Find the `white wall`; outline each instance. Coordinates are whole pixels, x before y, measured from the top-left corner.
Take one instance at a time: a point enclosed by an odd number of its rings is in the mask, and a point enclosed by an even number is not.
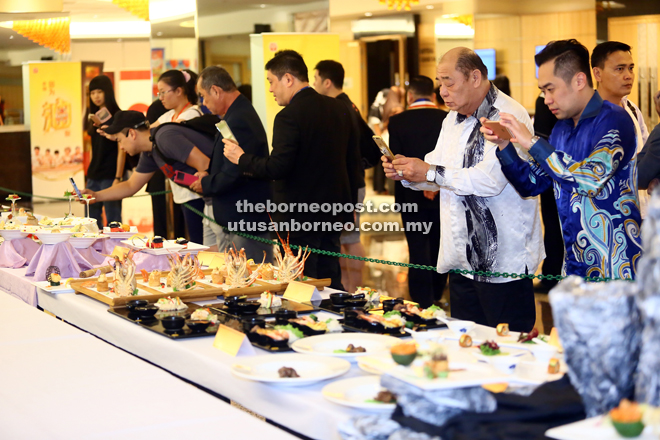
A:
[[[201,16],[198,19],[198,24],[199,38],[206,38],[221,35],[249,34],[254,32],[254,24],[270,24],[272,32],[293,32],[293,14],[300,12],[304,12],[330,8],[327,0],[287,6],[260,8],[215,15]]]
[[[108,71],[117,72],[124,70],[151,70],[151,49],[149,39],[141,39],[129,40],[127,39],[120,42],[116,40],[106,41],[97,40],[84,42],[73,40],[71,43],[71,61],[100,61],[104,62],[104,70]]]
[[[39,61],[43,57],[48,57],[52,56],[54,60],[61,60],[65,58],[62,55],[52,50],[42,47],[33,48],[24,50],[0,50],[0,61],[9,61],[10,66],[20,66],[22,63],[30,61]]]
[[[248,34],[236,35],[211,37],[205,40],[207,52],[207,54],[219,54],[227,56],[250,56],[250,38]]]
[[[151,41],[151,47],[156,48],[165,48],[165,60],[172,59],[180,60],[181,59],[186,59],[191,60],[190,69],[196,72],[199,70],[198,53],[198,46],[196,38],[172,38],[168,39],[160,38],[153,38]]]

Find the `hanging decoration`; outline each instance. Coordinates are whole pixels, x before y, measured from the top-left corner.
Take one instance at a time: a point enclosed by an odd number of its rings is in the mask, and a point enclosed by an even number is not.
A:
[[[13,21],[12,29],[23,36],[43,46],[61,53],[66,53],[70,52],[70,36],[69,32],[70,24],[70,17],[59,17],[58,18],[27,20]]]
[[[131,13],[132,14],[146,21],[149,21],[149,0],[112,0],[112,3],[115,4]]]
[[[389,10],[395,9],[399,12],[402,8],[406,11],[411,11],[411,5],[418,5],[420,0],[379,0],[379,4],[386,4]]]

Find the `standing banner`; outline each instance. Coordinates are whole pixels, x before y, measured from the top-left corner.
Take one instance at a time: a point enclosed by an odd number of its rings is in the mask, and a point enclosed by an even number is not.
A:
[[[84,188],[83,165],[82,113],[81,66],[80,62],[36,62],[28,64],[29,108],[32,159],[32,182],[34,194],[55,197],[62,197],[65,190],[70,190],[69,176],[73,178]]]

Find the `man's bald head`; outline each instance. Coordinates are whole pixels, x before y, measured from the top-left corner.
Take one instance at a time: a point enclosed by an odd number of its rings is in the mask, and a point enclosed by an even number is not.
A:
[[[445,63],[453,65],[455,69],[463,74],[466,79],[469,77],[472,72],[476,70],[480,71],[482,78],[487,80],[488,76],[488,70],[487,68],[479,56],[471,49],[464,47],[458,47],[450,50],[443,55],[440,61],[441,64]]]

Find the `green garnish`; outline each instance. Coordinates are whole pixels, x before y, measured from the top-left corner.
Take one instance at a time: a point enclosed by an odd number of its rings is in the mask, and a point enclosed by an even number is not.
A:
[[[440,310],[442,309],[436,305],[433,305],[429,307],[425,310],[427,310],[433,311]]]
[[[380,404],[381,404],[385,403],[374,399],[367,399],[366,398],[365,403]]]
[[[424,376],[429,379],[434,379],[435,377],[435,376],[430,366],[426,365],[423,368]]]
[[[333,351],[333,353],[342,354],[347,353],[347,351],[343,349],[337,349]]]
[[[138,290],[137,288],[135,289],[134,290],[132,294],[134,296],[138,295]]]
[[[495,349],[491,348],[488,344],[483,344],[479,346],[481,353],[486,356],[490,356],[499,355],[501,354],[501,350],[499,348]]]
[[[389,318],[395,316],[402,316],[400,312],[395,310],[393,310],[383,314],[384,319],[385,318]]]
[[[315,315],[314,314],[310,314],[309,316],[313,321],[318,322],[318,317]]]
[[[405,326],[406,328],[411,329],[413,328],[414,324],[412,321],[406,321]]]
[[[289,331],[297,337],[299,338],[303,338],[304,336],[303,332],[300,330],[294,327],[290,324],[289,324],[282,326],[284,325],[275,326],[275,329],[280,330]]]

